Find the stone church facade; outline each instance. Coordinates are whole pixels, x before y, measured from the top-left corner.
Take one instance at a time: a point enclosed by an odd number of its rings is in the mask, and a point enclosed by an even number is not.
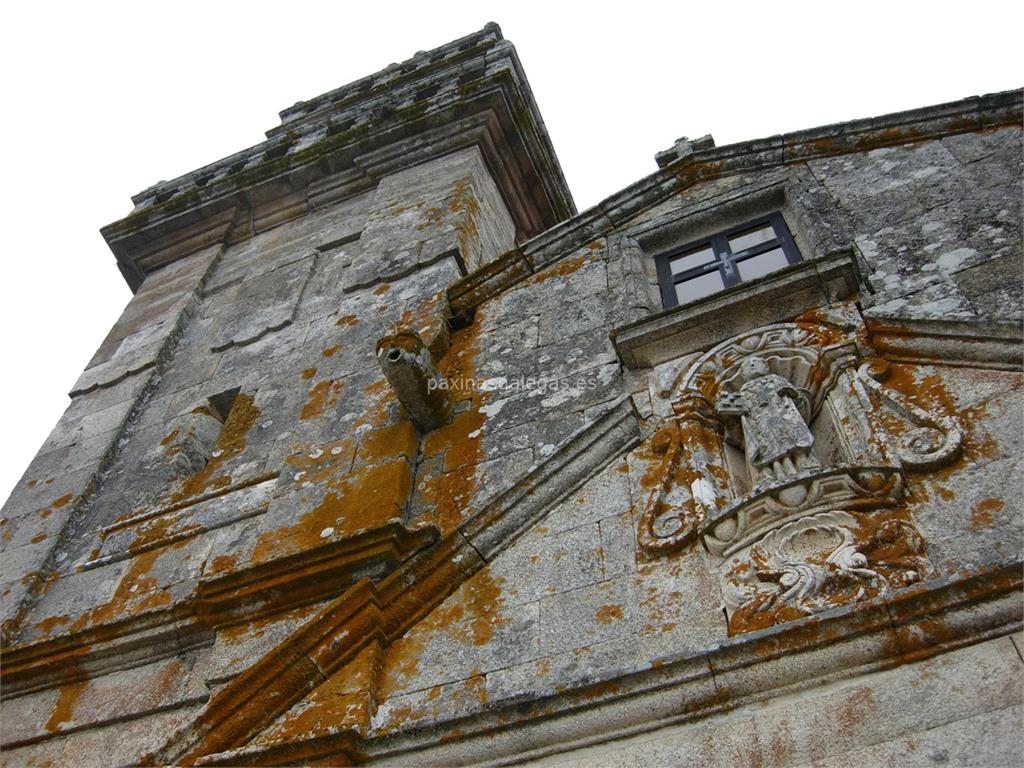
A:
[[[102,231],[135,295],[72,389],[70,404],[2,510],[3,756],[4,765],[708,765],[1017,765],[1021,764],[1022,282],[1022,92],[1007,92],[722,147],[706,136],[657,154],[657,170],[587,211],[577,212],[515,51],[495,25],[287,110],[263,143],[135,196],[133,213]]]

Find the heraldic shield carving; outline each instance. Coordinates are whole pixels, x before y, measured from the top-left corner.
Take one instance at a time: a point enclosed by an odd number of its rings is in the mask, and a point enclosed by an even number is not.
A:
[[[689,364],[672,368],[660,379],[663,426],[639,449],[648,459],[640,482],[646,497],[639,521],[638,542],[650,557],[675,551],[699,539],[720,582],[731,634],[759,629],[840,605],[877,596],[930,576],[925,543],[903,501],[907,472],[934,469],[957,457],[963,434],[952,418],[923,411],[885,383],[887,364],[869,355],[859,315],[852,307],[812,314],[795,322],[765,326],[724,341]]]

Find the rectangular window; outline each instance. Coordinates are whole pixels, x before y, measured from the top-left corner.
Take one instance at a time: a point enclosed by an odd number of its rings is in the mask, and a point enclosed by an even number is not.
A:
[[[689,244],[657,256],[656,262],[663,303],[668,308],[694,301],[745,281],[753,280],[800,261],[801,257],[781,215],[773,213],[764,218],[715,235],[706,240]]]

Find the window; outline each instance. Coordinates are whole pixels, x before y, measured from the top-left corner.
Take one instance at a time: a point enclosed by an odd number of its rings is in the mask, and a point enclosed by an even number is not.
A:
[[[762,219],[754,221],[696,243],[692,243],[657,256],[656,262],[663,303],[666,308],[688,303],[746,281],[753,280],[800,261],[800,255],[782,217],[776,212]]]

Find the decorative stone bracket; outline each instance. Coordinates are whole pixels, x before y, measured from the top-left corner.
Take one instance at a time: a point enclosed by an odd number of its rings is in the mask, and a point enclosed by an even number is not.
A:
[[[731,633],[757,629],[848,602],[869,598],[927,577],[930,571],[924,541],[902,503],[906,472],[933,469],[955,458],[963,435],[953,418],[926,412],[886,385],[886,363],[863,358],[866,335],[854,312],[834,311],[757,329],[720,343],[683,370],[666,391],[673,415],[635,454],[645,470],[638,482],[648,495],[639,520],[638,543],[651,557],[677,550],[699,537],[721,582]]]

